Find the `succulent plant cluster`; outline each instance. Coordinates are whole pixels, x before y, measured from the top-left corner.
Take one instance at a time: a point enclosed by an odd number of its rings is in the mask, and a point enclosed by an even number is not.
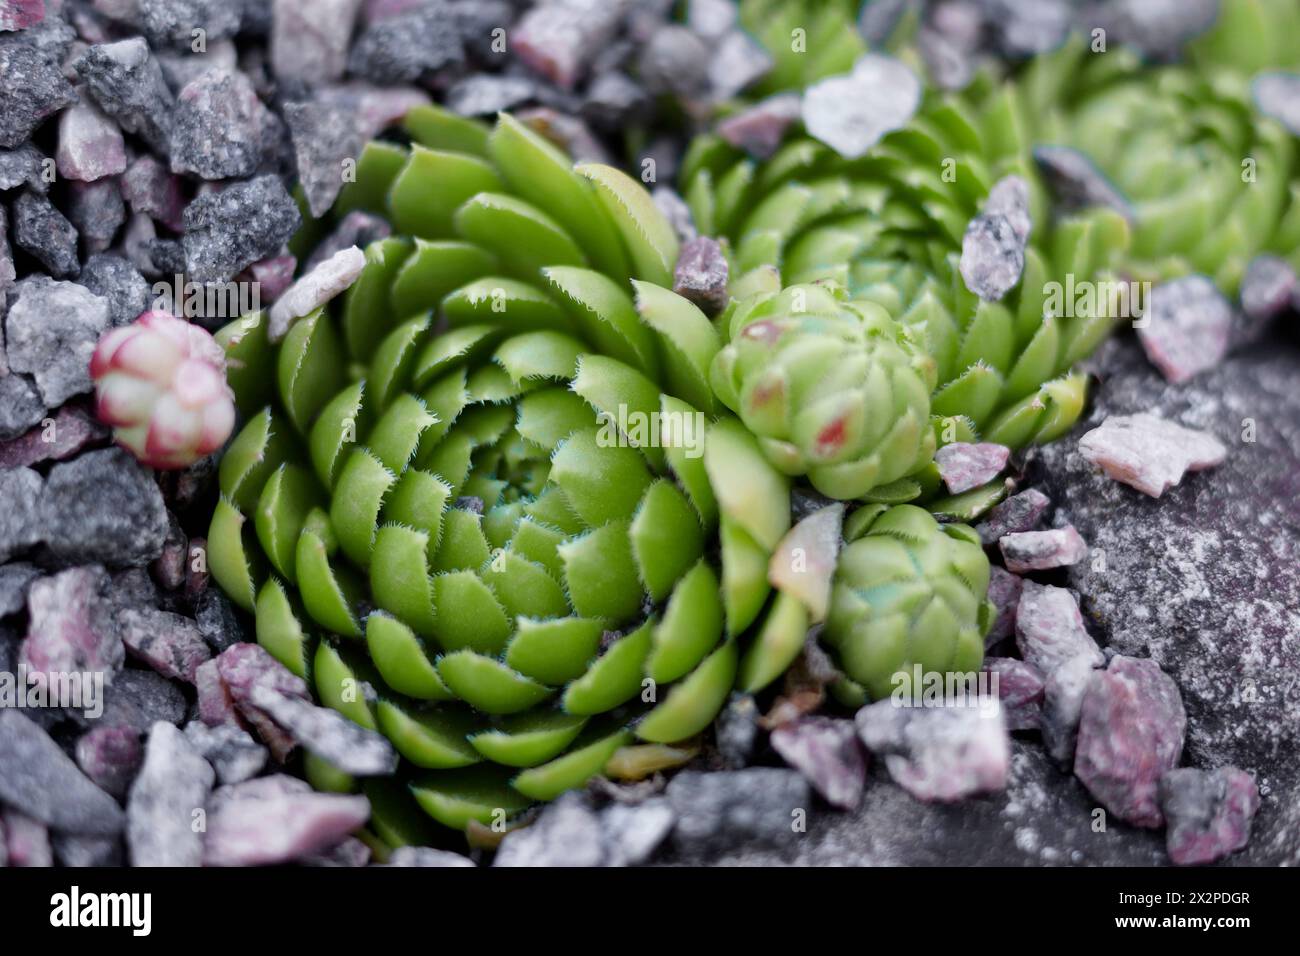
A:
[[[209,566],[227,593],[256,616],[258,641],[297,674],[311,678],[322,700],[388,737],[420,776],[411,791],[431,816],[453,827],[581,785],[626,744],[680,742],[700,732],[717,714],[741,671],[751,687],[777,678],[802,645],[812,615],[796,583],[770,599],[768,564],[790,528],[789,479],[766,461],[753,434],[721,411],[708,382],[722,339],[698,307],[664,287],[678,250],[675,235],[640,185],[607,166],[571,166],[552,146],[508,116],[489,131],[429,108],[410,115],[411,149],[371,145],[351,198],[377,202],[405,234],[377,242],[336,316],[322,309],[295,322],[278,343],[259,316],[245,317],[219,333],[246,423],[222,459],[220,501],[209,532]],[[902,360],[901,330],[881,327],[881,368]],[[913,371],[901,402],[925,404],[923,378]],[[899,461],[911,465],[922,441],[914,421]],[[362,683],[374,693],[349,698],[345,689]],[[758,635],[743,656],[739,638]]]
[[[1142,68],[1125,52],[1084,62],[1073,44],[1004,80],[983,72],[961,93],[922,92],[915,115],[858,158],[848,158],[798,128],[761,161],[712,134],[696,137],[680,177],[696,230],[722,239],[730,265],[729,304],[713,319],[672,289],[679,237],[642,185],[607,165],[572,165],[553,145],[506,114],[492,128],[425,106],[406,115],[403,142],[370,142],[332,214],[369,209],[391,222],[395,234],[368,247],[364,272],[341,299],[279,329],[255,314],[218,333],[244,424],[220,463],[221,497],[209,531],[209,567],[227,594],[256,617],[257,640],[333,708],[388,737],[404,759],[398,782],[370,782],[375,830],[391,843],[408,840],[409,803],[457,830],[559,795],[614,767],[653,766],[709,726],[733,689],[760,691],[787,671],[816,623],[844,673],[836,695],[852,703],[889,696],[900,674],[977,670],[990,621],[988,558],[971,528],[935,520],[977,513],[1003,491],[975,489],[976,507],[940,502],[936,446],[978,439],[1015,447],[1060,437],[1083,410],[1085,378],[1073,369],[1116,324],[1114,314],[1057,315],[1046,301],[1051,281],[1207,271],[1231,286],[1253,252],[1298,245],[1292,142],[1248,107],[1239,50],[1202,53],[1224,69]],[[746,0],[741,21],[772,48],[775,67],[754,93],[776,95],[850,69],[865,51],[848,2],[806,6]],[[1023,248],[1023,264],[1004,294],[977,296],[962,273],[963,240],[1006,186],[1021,204],[1004,222]],[[1044,144],[1088,149],[1131,205],[1063,202],[1034,150]],[[1289,174],[1252,193],[1214,179],[1245,150]],[[823,55],[786,56],[792,16]],[[309,756],[317,786],[348,789],[354,782]],[[828,499],[792,516],[792,489],[802,484]],[[329,221],[309,221],[294,243],[308,252]],[[1165,136],[1195,147],[1174,152],[1152,148]]]

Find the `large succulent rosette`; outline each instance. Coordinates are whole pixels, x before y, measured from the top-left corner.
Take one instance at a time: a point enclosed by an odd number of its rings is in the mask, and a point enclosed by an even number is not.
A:
[[[256,616],[257,641],[309,682],[323,702],[388,737],[403,757],[399,780],[369,784],[377,828],[390,840],[406,840],[410,796],[439,822],[459,829],[581,785],[627,749],[691,739],[712,721],[738,678],[752,689],[776,679],[801,649],[811,620],[824,614],[831,568],[822,591],[773,582],[768,563],[791,530],[789,479],[766,462],[755,437],[716,403],[707,378],[721,338],[698,308],[665,288],[678,252],[674,234],[641,186],[608,166],[571,166],[552,146],[508,116],[490,130],[431,108],[414,111],[405,123],[415,145],[372,142],[337,207],[380,209],[399,232],[367,249],[368,266],[340,301],[294,322],[279,342],[256,315],[234,323],[220,334],[245,423],[220,463],[221,498],[209,534],[210,567],[227,594]],[[318,784],[334,777],[315,760]]]

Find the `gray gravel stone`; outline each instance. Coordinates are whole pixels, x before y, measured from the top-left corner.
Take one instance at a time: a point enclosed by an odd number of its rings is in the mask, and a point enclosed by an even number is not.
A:
[[[52,840],[55,857],[62,866],[74,868],[101,868],[122,866],[124,862],[124,851],[121,839],[83,836],[74,834],[55,833]]]
[[[544,808],[533,824],[512,831],[505,836],[492,864],[499,867],[592,867],[606,865],[610,858],[604,843],[600,821],[583,793],[569,792]]]
[[[41,152],[28,142],[13,149],[0,150],[0,191],[14,189],[25,184],[39,193],[47,191],[49,185],[42,176],[44,157]]]
[[[192,280],[205,283],[226,281],[252,263],[276,254],[298,228],[301,218],[298,208],[277,176],[264,175],[249,181],[232,184],[222,191],[201,196],[188,205],[184,215],[185,231],[183,242],[187,270]]]
[[[118,184],[113,178],[105,178],[89,183],[70,181],[66,215],[79,236],[86,252],[93,254],[100,253],[109,248],[126,219],[126,209]]]
[[[240,2],[229,0],[139,0],[139,23],[151,42],[157,45],[189,48],[194,40],[193,31],[202,29],[207,44],[233,36],[239,28],[243,9]]]
[[[187,704],[184,695],[176,684],[154,672],[133,667],[126,667],[116,674],[111,685],[105,688],[105,711],[97,723],[105,725],[127,727],[142,735],[148,732],[154,723],[161,721],[177,725],[185,718]]]
[[[359,776],[391,774],[397,767],[398,755],[386,738],[376,732],[362,727],[330,708],[316,706],[296,696],[282,694],[268,686],[253,686],[248,703],[265,713],[306,748],[342,772]]]
[[[600,824],[609,861],[612,865],[633,866],[646,862],[669,836],[676,822],[676,816],[667,798],[654,797],[635,804],[613,803],[600,811]]]
[[[199,631],[214,653],[219,654],[235,643],[245,640],[243,628],[232,604],[217,587],[208,587],[198,599],[195,612],[195,618]]]
[[[72,396],[90,390],[89,360],[100,335],[108,326],[108,303],[81,286],[71,282],[56,282],[43,275],[22,280],[15,286],[5,325],[6,352],[11,371],[31,374],[46,407],[56,407]]]
[[[206,180],[218,180],[248,176],[257,171],[261,163],[264,131],[270,121],[269,112],[259,99],[252,83],[246,75],[239,71],[225,72],[213,70],[203,73],[188,83],[178,94],[170,137],[170,168],[173,173],[192,173]]]
[[[40,506],[46,543],[55,558],[70,563],[101,562],[114,567],[142,566],[155,559],[161,551],[168,531],[168,519],[161,493],[149,473],[124,450],[117,448],[89,452],[70,462],[55,464],[49,474]]]
[[[5,441],[18,437],[44,419],[46,412],[46,406],[29,377],[15,373],[0,376],[0,441]]]
[[[0,619],[16,613],[25,607],[27,594],[30,584],[42,575],[41,570],[34,565],[24,562],[14,562],[0,566]]]
[[[116,327],[130,323],[149,308],[151,300],[151,286],[129,261],[117,255],[101,253],[87,260],[77,281],[93,293],[108,302],[109,325]]]
[[[738,846],[788,846],[795,841],[797,826],[811,808],[812,796],[808,782],[797,771],[777,768],[750,768],[724,772],[683,771],[669,782],[666,795],[678,820],[671,839],[675,847],[697,851]]]
[[[396,867],[472,867],[476,865],[468,858],[459,854],[427,847],[408,846],[397,848],[390,854],[386,865]]]
[[[45,119],[77,100],[76,93],[57,67],[36,49],[24,43],[6,43],[0,46],[0,147],[11,148],[24,143]]]
[[[113,798],[92,783],[48,735],[27,717],[15,710],[0,708],[0,800],[56,830],[82,834],[104,836],[116,834],[122,829],[124,821],[122,812]]]
[[[142,136],[159,154],[167,155],[175,101],[166,84],[157,60],[151,56],[147,43],[141,36],[129,39],[90,47],[74,64],[76,71],[101,109],[116,120],[124,130]]]
[[[44,195],[29,190],[24,192],[11,204],[13,244],[32,255],[56,278],[65,278],[75,275],[79,270],[77,249],[78,235],[76,228]]]
[[[312,215],[318,217],[324,215],[333,204],[343,184],[344,161],[357,159],[364,144],[364,136],[355,110],[342,103],[318,101],[284,104],[284,114],[293,143],[299,180],[306,194]]]
[[[412,10],[371,24],[362,31],[353,43],[348,57],[348,69],[351,74],[379,85],[394,85],[419,81],[438,71],[461,63],[465,57],[460,31],[456,29],[453,11],[440,0],[427,0]]]
[[[181,731],[169,723],[159,721],[151,728],[145,750],[144,762],[130,789],[127,805],[127,838],[132,866],[200,866],[203,857],[204,835],[193,827],[195,811],[204,809],[215,780],[213,769],[196,751]]]
[[[184,732],[186,737],[194,747],[214,768],[218,783],[223,785],[240,783],[255,777],[265,767],[269,755],[267,749],[259,744],[245,731],[233,725],[225,724],[210,728],[198,719],[186,725]]]
[[[4,507],[0,509],[0,564],[40,543],[42,535],[39,513],[39,501],[43,486],[42,477],[36,472],[25,467],[0,471],[0,501],[4,501]]]

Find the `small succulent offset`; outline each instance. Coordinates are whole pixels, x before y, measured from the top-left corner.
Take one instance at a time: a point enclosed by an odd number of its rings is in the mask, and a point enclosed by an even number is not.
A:
[[[840,555],[824,637],[850,680],[858,685],[855,702],[886,698],[903,688],[918,696],[922,688],[915,685],[913,669],[919,666],[922,675],[977,672],[983,660],[983,639],[995,611],[985,597],[991,572],[977,532],[963,524],[939,524],[932,515],[917,506],[901,505],[890,509],[866,507],[854,513],[846,529],[850,542]],[[839,694],[855,693],[842,687]]]
[[[95,387],[97,417],[113,428],[114,438],[145,464],[158,469],[181,469],[221,448],[232,433],[236,418],[234,397],[225,379],[225,351],[206,330],[168,313],[155,310],[144,313],[131,324],[111,330],[99,342],[89,365]]]
[[[437,821],[459,829],[581,785],[615,758],[636,763],[637,749],[689,740],[711,722],[735,684],[754,690],[779,677],[802,648],[810,624],[826,616],[842,507],[791,527],[790,479],[767,461],[757,439],[718,403],[709,373],[724,341],[703,312],[667,288],[678,249],[674,233],[642,186],[608,166],[572,166],[553,146],[508,115],[490,129],[423,107],[405,120],[415,146],[371,143],[338,207],[381,210],[401,233],[370,246],[364,271],[336,307],[299,318],[277,342],[260,316],[248,316],[219,332],[245,424],[220,463],[220,500],[209,532],[209,567],[227,594],[255,615],[257,640],[294,672],[311,680],[321,701],[388,737],[403,757],[410,796],[370,784],[377,829],[399,840],[396,805],[412,798]],[[880,324],[881,345],[861,345],[862,375],[920,376],[899,330]],[[888,469],[908,468],[923,454],[925,438],[910,427],[895,449],[880,449]],[[815,574],[783,574],[792,542],[799,542]],[[903,406],[925,402],[920,377],[897,386]],[[874,445],[878,423],[852,436],[855,453]]]
[[[936,440],[930,425],[930,394],[935,382],[934,362],[878,304],[868,301],[846,301],[840,286],[797,285],[770,296],[756,295],[733,307],[728,314],[729,342],[713,360],[711,378],[715,392],[757,438],[768,460],[786,475],[806,476],[817,491],[836,499],[856,499],[919,470],[932,460]]]

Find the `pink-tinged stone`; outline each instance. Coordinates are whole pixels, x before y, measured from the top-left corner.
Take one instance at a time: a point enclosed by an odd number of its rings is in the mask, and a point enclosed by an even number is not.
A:
[[[248,270],[252,280],[258,284],[259,297],[263,307],[269,306],[278,300],[292,284],[297,265],[296,256],[287,254],[262,260],[251,265]]]
[[[259,645],[250,643],[237,643],[226,649],[216,660],[221,678],[228,689],[233,700],[238,704],[250,702],[253,689],[258,686],[269,687],[282,695],[311,700],[307,683],[291,672]]]
[[[981,669],[996,677],[998,695],[1008,730],[1030,730],[1039,728],[1044,691],[1044,677],[1034,666],[1015,658],[987,657]]]
[[[885,55],[870,53],[860,57],[849,74],[828,77],[807,88],[802,101],[802,118],[808,134],[826,144],[848,159],[860,158],[888,133],[903,127],[911,120],[921,102],[922,84],[914,71],[902,61]]]
[[[972,443],[958,442],[943,446],[936,451],[934,460],[945,485],[951,493],[957,494],[986,484],[994,479],[1005,468],[1010,452],[1006,446],[992,443]]]
[[[1007,534],[1029,531],[1037,525],[1051,504],[1050,499],[1040,491],[1031,488],[1008,498],[991,509],[977,527],[982,543],[987,546],[994,544]]]
[[[397,754],[387,739],[377,732],[364,728],[332,709],[317,706],[296,696],[286,695],[270,687],[253,684],[249,703],[269,717],[297,742],[342,772],[358,776],[390,775],[397,767]]]
[[[270,46],[272,65],[277,78],[315,86],[337,80],[345,73],[349,44],[362,0],[274,0]]]
[[[1062,766],[1068,768],[1074,757],[1083,701],[1096,669],[1095,660],[1089,654],[1080,654],[1060,664],[1048,676],[1045,684],[1040,727],[1044,744],[1050,756]]]
[[[1072,524],[1062,528],[1040,531],[1033,531],[1010,534],[1001,538],[999,544],[1007,569],[1017,573],[1074,565],[1085,558],[1088,550],[1087,545]]]
[[[181,189],[181,179],[151,155],[145,155],[133,161],[121,179],[121,193],[134,214],[146,216],[161,223],[176,232],[182,231],[185,202]]]
[[[220,786],[212,792],[207,803],[208,815],[214,814],[237,802],[269,800],[280,797],[313,793],[312,786],[303,779],[280,773],[276,773],[233,784]]]
[[[63,674],[93,672],[104,673],[106,683],[123,666],[125,654],[111,602],[105,598],[109,584],[108,575],[98,565],[71,569],[33,582],[28,591],[29,628],[20,652],[20,662],[31,672]]]
[[[1233,318],[1230,304],[1209,279],[1199,275],[1191,275],[1157,285],[1151,293],[1145,315],[1136,326],[1139,340],[1149,359],[1171,383],[1181,383],[1218,364],[1227,351]]]
[[[203,859],[203,833],[194,824],[198,812],[203,811],[215,780],[213,769],[196,751],[181,731],[170,723],[158,721],[150,729],[143,763],[130,788],[127,803],[127,840],[132,866],[196,867]]]
[[[307,315],[345,291],[357,278],[365,266],[365,254],[354,246],[339,252],[300,278],[280,296],[270,311],[268,334],[273,342],[283,338],[295,320]]]
[[[1247,773],[1235,767],[1222,767],[1211,771],[1189,768],[1172,769],[1162,777],[1159,784],[1159,800],[1167,824],[1166,843],[1170,858],[1177,866],[1210,863],[1243,848],[1248,843],[1252,821],[1260,805],[1259,791],[1254,779]]]
[[[0,816],[0,845],[0,866],[4,866],[4,857],[7,851],[8,866],[26,868],[41,868],[53,866],[53,855],[48,828],[41,822],[13,809],[6,809]]]
[[[1110,477],[1157,498],[1167,489],[1180,483],[1186,472],[1202,470],[1219,465],[1226,457],[1226,447],[1209,433],[1180,426],[1148,412],[1129,416],[1112,416],[1080,438],[1078,448],[1083,457],[1099,467]]]
[[[1116,656],[1106,670],[1094,672],[1084,696],[1073,770],[1089,792],[1117,817],[1134,825],[1155,828],[1165,823],[1158,801],[1158,783],[1163,775],[1177,766],[1181,757],[1186,727],[1186,715],[1177,685],[1153,660]]]
[[[746,152],[758,159],[768,159],[780,145],[791,126],[799,120],[801,111],[801,97],[796,93],[786,93],[769,97],[749,108],[726,118],[717,124],[716,133],[733,146]]]
[[[124,172],[127,167],[123,136],[116,124],[83,95],[82,100],[61,113],[59,124],[59,140],[56,152],[56,166],[59,174],[64,178],[88,182]]]
[[[78,767],[100,788],[117,797],[124,797],[141,764],[144,752],[138,731],[125,725],[109,726],[95,725],[76,741],[74,754]]]
[[[416,9],[425,4],[428,0],[365,0],[364,17],[367,22],[371,23],[391,18]]]
[[[613,37],[630,5],[627,0],[554,0],[554,2],[535,5],[518,21],[511,33],[510,45],[519,59],[536,72],[566,90],[572,90],[584,74],[595,55]]]
[[[174,515],[169,513],[169,529],[160,554],[149,566],[154,580],[166,591],[177,591],[185,582],[188,565],[188,540],[183,529]]]
[[[883,758],[891,779],[914,797],[925,802],[953,802],[972,795],[1001,791],[1006,785],[1010,759],[1010,742],[1000,705],[987,700],[972,706],[900,707],[891,700],[880,700],[859,710],[855,718],[858,735],[869,751]]]
[[[1093,666],[1100,667],[1106,659],[1086,629],[1076,599],[1067,589],[1024,580],[1016,618],[1016,633],[1017,645],[1024,660],[1034,666],[1045,675],[1049,675],[1059,666],[1077,656],[1086,656]]]
[[[860,802],[865,783],[866,759],[852,721],[822,717],[807,717],[781,725],[773,731],[770,738],[772,746],[787,764],[800,771],[829,804],[845,809],[855,809]]]
[[[1016,613],[1023,587],[1023,579],[994,564],[990,569],[990,578],[987,596],[996,608],[996,616],[985,638],[986,649],[1013,635],[1015,631]]]
[[[211,658],[211,652],[193,620],[172,613],[151,609],[125,610],[120,616],[122,640],[134,657],[143,661],[163,676],[194,683],[197,669]]]
[[[253,702],[253,693],[256,688],[268,688],[283,696],[309,701],[310,697],[306,683],[291,672],[257,644],[239,643],[230,647],[217,657],[221,678],[240,715],[252,725],[277,761],[283,763],[296,745],[293,735],[280,727],[272,718]]]
[[[195,686],[197,694],[198,711],[201,722],[211,727],[229,724],[238,727],[242,725],[232,697],[220,675],[218,659],[214,658],[198,667],[195,672]]]
[[[698,237],[688,241],[682,246],[674,274],[673,291],[693,302],[708,314],[715,314],[723,309],[728,301],[728,263],[718,243],[710,237]]]
[[[0,444],[0,469],[35,466],[44,462],[66,460],[90,445],[102,442],[108,437],[109,431],[100,425],[81,405],[63,405],[47,424],[41,424],[15,439]]]
[[[41,23],[46,15],[45,0],[0,0],[0,31],[16,31],[23,30]]]
[[[226,803],[210,815],[203,853],[203,864],[210,866],[243,866],[285,863],[323,851],[339,843],[367,821],[371,809],[365,797],[310,793],[272,796],[264,799],[237,799]]]

